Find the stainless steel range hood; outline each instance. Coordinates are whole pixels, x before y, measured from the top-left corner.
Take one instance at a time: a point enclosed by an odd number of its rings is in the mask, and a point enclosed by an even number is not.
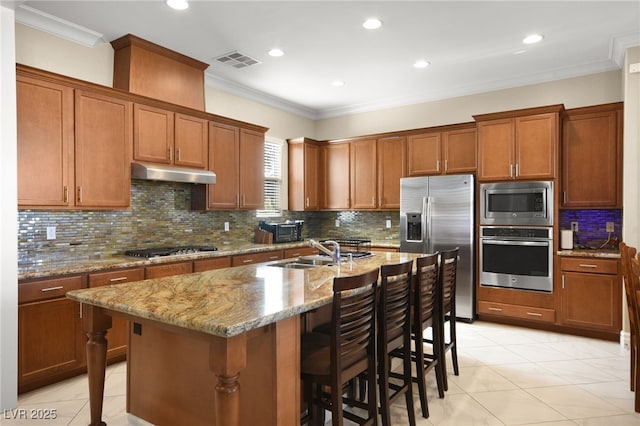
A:
[[[212,171],[175,166],[140,162],[133,162],[131,165],[131,177],[140,179],[188,183],[201,184],[216,184],[216,174]]]

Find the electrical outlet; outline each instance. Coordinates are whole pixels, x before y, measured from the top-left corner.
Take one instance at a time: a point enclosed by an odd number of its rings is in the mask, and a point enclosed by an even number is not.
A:
[[[572,222],[571,223],[571,230],[575,232],[577,232],[579,231],[578,222],[576,221]]]
[[[386,228],[391,228],[391,220],[387,219],[386,222]]]
[[[606,222],[606,232],[610,233],[614,232],[614,222]]]
[[[46,230],[47,236],[47,240],[55,240],[56,238],[56,227],[54,226],[47,226]]]
[[[224,222],[224,231],[228,232],[230,228],[229,227],[229,222]]]
[[[335,221],[335,227],[340,227],[340,222],[337,218]]]

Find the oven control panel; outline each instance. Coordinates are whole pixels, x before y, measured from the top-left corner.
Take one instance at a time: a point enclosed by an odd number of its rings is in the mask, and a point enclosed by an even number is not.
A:
[[[538,228],[516,227],[481,227],[481,236],[484,237],[520,238],[537,239],[551,239],[552,228]]]

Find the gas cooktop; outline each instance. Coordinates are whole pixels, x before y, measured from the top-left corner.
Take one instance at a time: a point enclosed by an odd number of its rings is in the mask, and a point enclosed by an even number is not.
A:
[[[167,256],[198,253],[216,251],[218,247],[212,246],[198,246],[193,245],[189,246],[163,247],[145,249],[129,250],[125,251],[125,255],[133,257],[149,258]]]

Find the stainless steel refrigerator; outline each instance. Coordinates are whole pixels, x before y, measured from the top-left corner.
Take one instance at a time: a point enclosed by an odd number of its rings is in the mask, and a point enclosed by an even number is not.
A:
[[[401,179],[400,196],[400,247],[402,252],[429,253],[459,247],[459,258],[456,285],[456,317],[462,320],[471,321],[475,320],[475,264],[474,245],[475,183],[473,175],[453,175],[449,176],[415,177]]]

